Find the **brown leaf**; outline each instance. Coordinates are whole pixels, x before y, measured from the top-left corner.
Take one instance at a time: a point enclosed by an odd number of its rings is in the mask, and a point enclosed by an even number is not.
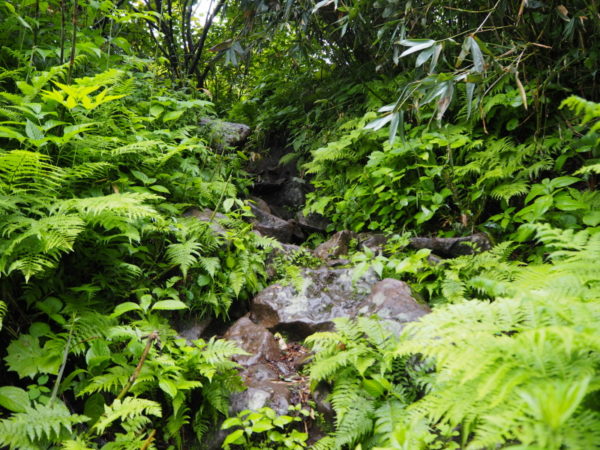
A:
[[[517,71],[515,74],[515,78],[518,90],[522,100],[525,110],[527,110],[528,109],[526,92],[519,78],[518,73]]]
[[[568,20],[568,16],[569,12],[567,8],[563,5],[558,5],[556,8],[558,12],[561,16],[564,19]]]

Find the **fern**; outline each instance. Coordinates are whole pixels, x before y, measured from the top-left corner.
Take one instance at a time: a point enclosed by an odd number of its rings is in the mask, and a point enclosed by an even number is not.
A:
[[[126,423],[130,420],[134,420],[143,416],[151,415],[157,417],[161,417],[162,413],[161,408],[159,403],[149,400],[133,397],[127,397],[121,400],[116,399],[111,406],[106,406],[103,414],[100,418],[94,425],[94,429],[100,434],[104,433],[105,429],[118,420]]]
[[[36,404],[32,407],[26,406],[24,412],[14,414],[8,418],[0,421],[0,444],[13,449],[37,449],[46,444],[58,442],[72,432],[72,426],[89,420],[87,417],[70,413],[66,406],[59,401],[48,405]]]
[[[571,96],[562,102],[561,107],[562,108],[566,107],[574,112],[581,117],[583,125],[592,122],[591,131],[596,131],[600,130],[600,121],[598,120],[600,117],[600,103],[589,101],[576,96]]]
[[[521,181],[517,181],[507,184],[503,184],[498,186],[493,189],[490,195],[494,198],[501,200],[509,201],[512,197],[526,195],[529,191],[529,185],[526,181],[522,180]]]
[[[179,266],[184,277],[185,278],[190,267],[196,263],[201,254],[202,245],[195,240],[189,240],[182,243],[175,243],[168,246],[166,254],[168,259],[171,264]]]

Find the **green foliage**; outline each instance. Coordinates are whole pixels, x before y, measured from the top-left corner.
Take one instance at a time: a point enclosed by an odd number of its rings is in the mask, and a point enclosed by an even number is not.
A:
[[[452,269],[444,269],[443,293],[454,292],[454,304],[438,307],[433,313],[406,327],[398,340],[368,319],[337,321],[338,332],[315,334],[307,339],[317,353],[310,369],[313,382],[324,380],[333,384],[331,399],[337,414],[336,432],[320,444],[324,448],[340,448],[348,442],[362,442],[363,446],[410,448],[454,448],[448,439],[460,441],[465,448],[489,448],[513,444],[539,448],[594,448],[598,440],[597,432],[600,415],[597,402],[599,351],[595,324],[598,319],[598,282],[600,275],[595,264],[600,248],[597,230],[563,231],[546,225],[537,227],[539,239],[549,253],[550,262],[518,267],[501,263],[503,248],[487,254],[461,257],[449,267],[460,272],[465,281],[451,280]],[[476,301],[466,287],[485,292],[490,300]],[[394,391],[399,405],[383,407]],[[387,417],[393,410],[393,421]]]
[[[73,425],[83,423],[90,419],[84,416],[72,414],[62,402],[46,405],[36,404],[26,406],[24,411],[14,414],[10,418],[0,422],[0,443],[12,449],[35,449],[41,446],[59,442],[73,432]]]
[[[302,421],[301,416],[309,416],[309,411],[298,406],[290,406],[291,415],[277,415],[275,411],[268,407],[263,407],[257,411],[243,410],[235,417],[226,419],[221,426],[225,430],[237,427],[224,440],[222,447],[227,449],[240,447],[246,449],[276,449],[281,450],[288,449],[299,450],[307,447],[306,442],[308,435],[292,428],[292,423]]]

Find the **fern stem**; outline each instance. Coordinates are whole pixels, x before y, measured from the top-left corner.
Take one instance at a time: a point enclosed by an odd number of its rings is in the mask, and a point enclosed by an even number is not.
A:
[[[115,400],[121,400],[127,393],[139,375],[154,341],[158,339],[159,336],[158,331],[154,331],[148,335],[147,340],[146,346],[143,351],[137,366],[132,375]]]
[[[58,394],[58,390],[63,376],[67,361],[72,339],[74,326],[76,318],[75,314],[73,314],[67,342],[64,349],[62,362],[55,382],[49,403],[50,406],[56,398]]]
[[[145,441],[140,450],[147,450],[152,442],[154,441],[156,433],[156,429],[153,429],[150,434],[148,438]]]

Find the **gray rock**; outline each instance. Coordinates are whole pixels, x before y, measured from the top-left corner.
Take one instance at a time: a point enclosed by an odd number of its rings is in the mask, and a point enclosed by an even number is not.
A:
[[[235,147],[243,145],[251,134],[251,129],[248,125],[237,123],[221,121],[220,119],[204,118],[200,120],[200,125],[208,126],[211,130],[212,137],[215,145],[222,147]]]
[[[382,252],[384,247],[388,240],[387,236],[381,233],[375,233],[365,232],[363,233],[359,233],[357,236],[359,247],[363,249],[367,248],[374,252]]]
[[[254,323],[247,317],[242,317],[231,326],[224,336],[224,338],[232,341],[251,355],[239,355],[232,358],[244,368],[240,375],[247,389],[245,391],[232,394],[230,401],[230,414],[234,415],[245,409],[257,410],[264,406],[269,406],[281,414],[287,413],[291,394],[287,387],[279,382],[279,373],[276,368],[283,355],[278,343],[271,332],[262,326]]]
[[[224,336],[224,338],[235,342],[241,348],[251,355],[237,355],[233,359],[241,365],[247,367],[261,362],[270,361],[276,361],[280,359],[282,355],[278,344],[273,335],[265,327],[255,324],[247,317],[242,317],[230,327]]]
[[[384,279],[373,286],[370,294],[356,310],[358,316],[366,316],[377,315],[395,334],[399,334],[402,329],[404,324],[418,320],[421,317],[431,312],[429,307],[416,301],[412,294],[410,287],[404,282],[394,279]]]
[[[357,234],[348,230],[344,230],[334,234],[329,240],[321,244],[315,249],[314,254],[318,257],[325,261],[337,259],[341,256],[347,255],[349,251],[350,240],[357,238]]]
[[[307,188],[305,182],[299,178],[293,177],[285,182],[280,193],[280,197],[279,203],[286,206],[290,210],[296,211],[304,207]]]
[[[212,230],[215,234],[222,235],[226,235],[227,230],[218,222],[227,218],[226,216],[220,213],[216,213],[210,209],[206,208],[202,211],[197,208],[190,208],[183,213],[183,217],[194,217],[199,220],[205,222],[209,223]]]
[[[374,272],[369,272],[355,283],[352,282],[352,269],[332,269],[324,267],[317,269],[305,269],[303,273],[305,280],[303,289],[299,293],[291,286],[272,285],[261,292],[253,299],[250,314],[251,319],[257,323],[269,329],[283,329],[288,332],[303,337],[318,331],[329,330],[333,328],[332,318],[341,317],[354,317],[358,308],[369,294],[372,286],[379,280]]]
[[[286,414],[291,401],[291,393],[286,384],[278,381],[278,376],[276,372],[267,366],[262,364],[253,366],[246,370],[240,374],[247,388],[245,391],[232,394],[230,398],[230,404],[229,411],[230,415],[235,415],[243,410],[248,409],[255,411],[265,406],[271,407],[279,414]]]
[[[203,335],[206,329],[211,325],[212,319],[208,318],[202,319],[196,318],[192,318],[175,326],[179,336],[186,339],[189,345],[194,341],[200,339]]]
[[[327,228],[330,223],[325,217],[321,215],[316,213],[312,213],[305,216],[302,212],[298,212],[296,216],[296,220],[298,224],[306,233],[325,232]]]
[[[333,422],[335,419],[335,412],[328,398],[331,393],[331,387],[325,383],[321,381],[315,388],[311,390],[311,396],[315,404],[317,411],[322,414],[324,419],[329,422]]]
[[[492,246],[488,238],[484,234],[478,233],[470,236],[451,238],[438,238],[416,237],[411,239],[410,244],[411,248],[420,249],[426,248],[430,249],[437,254],[443,257],[456,257],[464,255],[469,255],[485,251],[490,250]]]
[[[378,281],[375,273],[370,272],[352,284],[352,269],[335,269],[325,267],[314,270],[304,269],[305,285],[299,293],[291,286],[272,285],[261,292],[253,299],[250,310],[252,320],[267,328],[280,330],[294,336],[305,337],[315,332],[333,329],[333,319],[340,317],[353,318],[359,316],[368,316],[377,315],[393,333],[398,334],[406,323],[414,321],[430,312],[429,308],[415,300],[408,285],[401,281],[390,279]]]
[[[270,207],[267,202],[259,197],[253,196],[251,196],[250,199],[253,203],[252,204],[257,208],[268,214],[272,214],[271,208]]]
[[[301,235],[299,230],[294,221],[286,221],[276,216],[266,212],[254,205],[250,204],[251,210],[255,217],[252,221],[255,230],[259,231],[261,234],[272,237],[283,243],[290,243],[294,237],[299,238]]]

